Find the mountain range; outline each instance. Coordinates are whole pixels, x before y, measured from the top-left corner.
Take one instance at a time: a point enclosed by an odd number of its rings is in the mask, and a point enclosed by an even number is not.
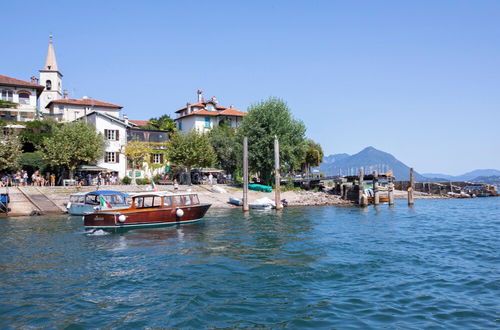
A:
[[[318,170],[327,175],[358,175],[361,167],[366,175],[376,170],[380,173],[384,173],[391,169],[397,181],[409,180],[409,175],[410,167],[399,160],[389,153],[382,151],[370,146],[353,155],[342,153],[325,156]],[[455,176],[437,173],[428,173],[420,174],[414,171],[415,180],[420,182],[431,181],[467,181],[496,184],[500,179],[500,171],[493,169],[479,169],[461,175]]]

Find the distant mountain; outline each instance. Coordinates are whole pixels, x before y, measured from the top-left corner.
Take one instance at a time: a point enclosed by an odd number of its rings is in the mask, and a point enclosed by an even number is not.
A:
[[[422,173],[421,175],[427,178],[432,179],[434,179],[431,181],[445,181],[454,180],[454,176],[445,174],[437,173]]]
[[[323,162],[323,163],[327,164],[344,159],[350,156],[349,154],[345,153],[341,153],[339,154],[335,154],[324,157]]]
[[[324,157],[329,160],[321,164],[320,171],[328,175],[356,175],[359,173],[359,169],[362,168],[366,174],[370,174],[373,170],[377,170],[380,173],[384,173],[391,169],[397,180],[409,180],[409,174],[410,168],[390,154],[371,147],[367,147],[358,153],[350,156],[347,154],[338,154]],[[426,181],[426,178],[415,172],[415,181]]]
[[[483,176],[477,177],[469,181],[471,181],[475,183],[482,183],[494,185],[500,187],[500,176],[496,175],[498,176]]]
[[[444,179],[448,181],[450,180],[455,181],[471,181],[476,178],[481,177],[487,177],[500,176],[500,171],[493,169],[479,169],[472,171],[461,175],[455,176],[443,174],[431,173],[427,173],[421,174],[428,178],[440,178]],[[439,181],[438,179],[433,181]]]

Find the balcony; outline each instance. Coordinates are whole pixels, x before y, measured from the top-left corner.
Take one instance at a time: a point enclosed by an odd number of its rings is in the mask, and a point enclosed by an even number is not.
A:
[[[168,133],[164,131],[145,130],[133,128],[129,128],[127,131],[127,141],[135,141],[153,143],[166,143],[169,139]]]

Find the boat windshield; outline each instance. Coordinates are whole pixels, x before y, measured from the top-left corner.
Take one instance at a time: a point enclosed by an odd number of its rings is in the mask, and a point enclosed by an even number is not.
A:
[[[120,194],[112,195],[104,195],[88,194],[86,197],[85,202],[86,204],[95,205],[99,205],[100,203],[100,198],[101,196],[108,202],[112,205],[118,205],[127,204],[126,197]]]
[[[70,202],[73,203],[79,203],[83,204],[85,200],[85,196],[83,195],[77,195],[75,196],[70,196]]]

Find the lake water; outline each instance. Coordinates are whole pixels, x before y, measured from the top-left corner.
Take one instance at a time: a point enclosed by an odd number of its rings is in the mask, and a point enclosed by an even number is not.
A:
[[[500,198],[465,200],[417,200],[414,208],[409,208],[404,201],[398,201],[394,208],[383,205],[378,208],[328,207],[288,208],[278,215],[274,212],[252,212],[247,216],[236,210],[211,210],[203,222],[155,229],[139,229],[126,232],[100,235],[85,235],[80,217],[59,216],[0,219],[0,327],[50,327],[90,328],[163,327],[196,328],[204,327],[373,328],[498,328],[500,324]]]

